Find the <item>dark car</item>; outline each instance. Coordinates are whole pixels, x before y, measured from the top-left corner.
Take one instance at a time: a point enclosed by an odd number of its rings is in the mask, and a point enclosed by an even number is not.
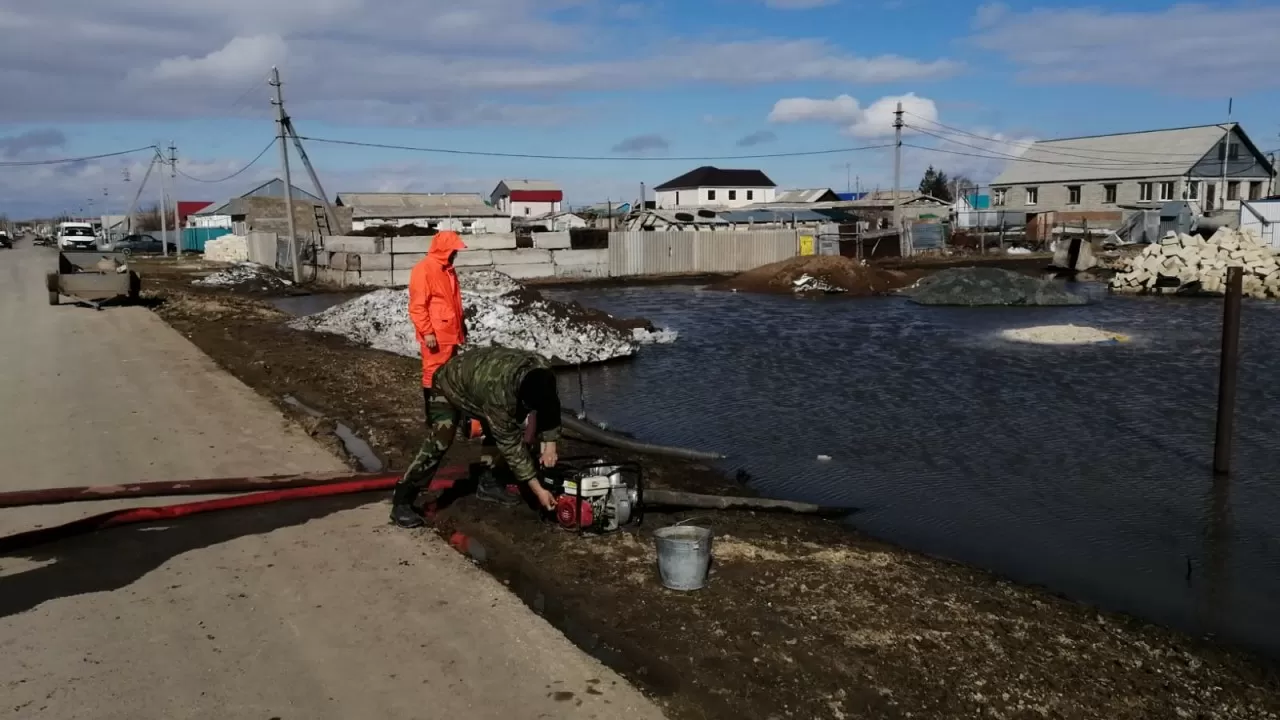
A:
[[[0,248],[5,248],[5,249],[13,247],[12,240],[8,234],[4,231],[0,231]]]
[[[111,250],[128,255],[133,254],[158,254],[164,252],[164,248],[160,240],[149,234],[131,234],[111,243]],[[168,249],[171,253],[176,249],[174,243],[168,242]]]

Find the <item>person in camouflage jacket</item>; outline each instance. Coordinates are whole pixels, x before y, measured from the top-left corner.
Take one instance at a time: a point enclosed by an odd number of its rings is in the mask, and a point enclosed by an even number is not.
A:
[[[536,462],[524,443],[524,421],[532,411],[541,446],[540,459],[543,466],[554,466],[558,460],[556,444],[560,436],[560,407],[555,376],[546,360],[532,352],[500,347],[482,347],[470,349],[450,359],[435,372],[428,407],[429,434],[408,469],[393,490],[391,520],[400,527],[419,527],[425,523],[413,502],[429,484],[454,439],[463,412],[479,420],[519,482],[525,483],[543,508],[552,509],[555,499],[539,482]],[[481,498],[502,502],[514,501],[488,472],[476,492]]]

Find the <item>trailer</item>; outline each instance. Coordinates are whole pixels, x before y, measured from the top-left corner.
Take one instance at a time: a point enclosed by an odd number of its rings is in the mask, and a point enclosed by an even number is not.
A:
[[[46,276],[49,305],[58,305],[64,295],[76,302],[101,310],[103,304],[114,301],[136,302],[140,295],[141,277],[128,267],[128,256],[123,253],[92,251],[61,251],[58,255],[58,269]]]

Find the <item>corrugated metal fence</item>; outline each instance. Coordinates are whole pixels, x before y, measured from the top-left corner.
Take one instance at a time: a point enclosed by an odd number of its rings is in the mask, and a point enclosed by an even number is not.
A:
[[[186,228],[182,230],[182,247],[184,251],[203,252],[207,241],[231,234],[231,229],[225,228],[218,228],[198,227],[196,228]]]
[[[691,273],[724,273],[741,272],[796,256],[798,252],[799,235],[795,230],[738,232],[724,231],[692,232],[610,232],[609,237],[609,274],[615,277]]]

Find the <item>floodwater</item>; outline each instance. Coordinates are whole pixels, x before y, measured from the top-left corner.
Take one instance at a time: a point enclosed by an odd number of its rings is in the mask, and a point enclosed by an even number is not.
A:
[[[675,286],[558,290],[546,293],[624,316],[643,316],[681,333],[675,345],[645,347],[634,361],[582,370],[587,413],[646,440],[727,452],[726,470],[747,469],[764,495],[864,508],[850,522],[863,531],[908,548],[982,567],[1019,582],[1044,586],[1072,598],[1280,656],[1280,466],[1280,305],[1245,301],[1233,478],[1215,484],[1211,471],[1222,302],[1163,298],[1109,298],[1089,307],[972,309],[920,307],[900,298],[816,299],[738,294]],[[1054,347],[1010,343],[996,338],[1006,328],[1065,323],[1094,326],[1131,335],[1132,341],[1117,345]],[[581,403],[573,376],[562,383],[566,404]]]

